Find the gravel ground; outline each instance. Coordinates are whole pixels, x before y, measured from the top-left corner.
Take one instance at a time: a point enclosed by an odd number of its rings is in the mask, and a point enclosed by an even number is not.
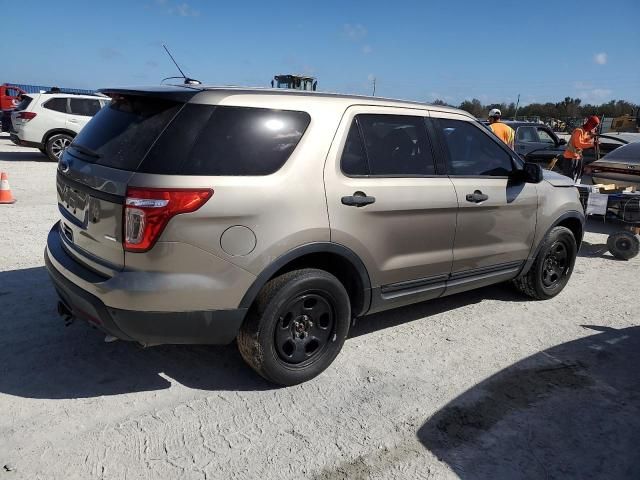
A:
[[[530,302],[501,285],[361,319],[331,369],[313,381],[292,388],[272,388],[244,365],[234,345],[226,347],[163,346],[146,349],[124,342],[104,343],[102,334],[79,321],[66,328],[55,312],[56,297],[43,267],[43,252],[47,231],[56,219],[55,167],[35,150],[16,147],[0,136],[0,170],[7,172],[17,204],[0,206],[0,321],[4,330],[0,342],[0,479],[119,479],[130,478],[171,479],[275,479],[624,478],[640,478],[640,336],[639,257],[629,262],[615,261],[603,248],[606,226],[592,222],[572,279],[563,293],[549,302]]]

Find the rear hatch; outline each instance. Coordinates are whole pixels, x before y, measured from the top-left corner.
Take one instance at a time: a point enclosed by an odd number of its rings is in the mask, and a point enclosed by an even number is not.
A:
[[[28,111],[30,106],[33,101],[33,97],[25,95],[21,101],[11,113],[10,117],[11,119],[10,131],[17,131],[19,126],[21,126],[35,116],[34,114],[31,118],[25,118],[24,112]]]
[[[60,232],[66,251],[82,264],[103,275],[110,276],[124,267],[123,229],[123,208],[128,182],[153,144],[167,126],[197,90],[177,87],[168,87],[161,89],[104,91],[113,98],[110,105],[100,110],[74,140],[64,153],[58,165],[57,180],[57,194],[59,210],[61,215]]]

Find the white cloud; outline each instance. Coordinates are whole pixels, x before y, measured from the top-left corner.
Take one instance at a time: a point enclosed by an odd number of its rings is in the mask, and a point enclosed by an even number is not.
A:
[[[362,51],[364,54],[368,54],[372,53],[373,50],[371,46],[369,45],[365,45],[362,47]]]
[[[580,81],[578,81],[574,83],[574,88],[582,90],[586,90],[594,88],[594,86],[593,84]]]
[[[188,17],[196,17],[200,15],[199,11],[193,9],[190,5],[186,3],[182,3],[177,5],[169,10],[169,13],[174,13],[179,16]]]
[[[344,24],[343,29],[344,34],[350,39],[355,41],[363,39],[367,36],[367,29],[363,25],[359,24]]]
[[[589,90],[585,90],[578,92],[578,96],[582,101],[582,103],[600,104],[611,99],[613,92],[611,89],[603,88],[594,88]]]
[[[594,54],[594,62],[599,65],[604,65],[606,64],[608,59],[607,57],[607,53],[603,52],[599,53]]]

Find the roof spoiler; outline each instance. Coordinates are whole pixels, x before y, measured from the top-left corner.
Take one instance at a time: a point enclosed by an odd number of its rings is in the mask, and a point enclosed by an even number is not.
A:
[[[187,102],[202,89],[197,87],[197,85],[185,85],[183,86],[143,87],[115,88],[106,88],[100,89],[96,92],[109,96],[118,95],[126,95],[144,97],[162,98],[163,99],[181,102]]]

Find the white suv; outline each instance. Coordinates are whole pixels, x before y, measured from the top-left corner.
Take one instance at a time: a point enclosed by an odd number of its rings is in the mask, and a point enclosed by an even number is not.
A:
[[[109,103],[110,99],[104,96],[80,95],[65,93],[39,93],[26,95],[11,115],[12,125],[10,137],[13,142],[18,145],[38,148],[53,161],[57,161],[64,150],[71,142],[76,135],[102,107]]]

